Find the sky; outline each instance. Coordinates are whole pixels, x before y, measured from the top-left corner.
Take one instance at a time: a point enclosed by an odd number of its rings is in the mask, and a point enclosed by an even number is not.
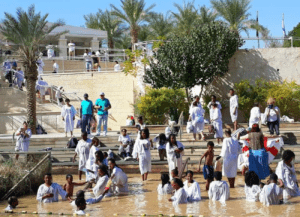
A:
[[[79,0],[14,0],[0,0],[0,20],[4,20],[4,11],[14,15],[16,11],[16,8],[20,7],[26,10],[31,4],[35,5],[37,11],[43,14],[49,13],[48,21],[53,22],[62,19],[66,24],[76,26],[84,26],[85,22],[83,16],[90,13],[96,13],[99,9],[103,10],[107,9],[111,9],[110,5],[112,4],[120,8],[121,0],[89,0],[85,1]],[[293,29],[300,21],[300,15],[299,11],[300,7],[300,0],[252,0],[251,4],[250,15],[251,13],[250,19],[256,19],[256,14],[259,10],[259,23],[269,29],[272,36],[275,37],[283,37],[282,26],[282,15],[284,12],[285,18],[285,28],[287,33]],[[174,2],[180,5],[184,4],[182,0],[145,0],[147,6],[155,4],[153,11],[162,13],[166,13],[169,11],[175,11]],[[195,0],[194,2],[196,7],[205,5],[207,7],[211,7],[210,0]],[[256,46],[257,42],[247,42],[247,47]],[[255,32],[251,30],[250,37],[255,37]],[[243,32],[242,36],[247,37]]]

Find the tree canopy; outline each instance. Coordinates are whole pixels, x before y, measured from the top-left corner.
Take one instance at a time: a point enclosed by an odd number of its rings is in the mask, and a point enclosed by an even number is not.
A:
[[[298,23],[297,26],[294,27],[293,30],[288,33],[288,37],[300,37],[300,23]],[[284,45],[282,46],[287,47],[291,47],[291,40],[285,40],[284,43]],[[294,40],[293,42],[293,46],[296,47],[300,47],[300,41],[298,40]]]

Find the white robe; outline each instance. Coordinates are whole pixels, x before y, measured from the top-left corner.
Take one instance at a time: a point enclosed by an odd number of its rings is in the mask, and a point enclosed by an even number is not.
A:
[[[200,188],[198,182],[194,181],[190,187],[189,187],[187,179],[184,183],[184,189],[186,192],[188,196],[188,202],[193,202],[202,200],[201,199],[201,193]]]
[[[151,144],[149,140],[150,139],[137,139],[134,146],[133,158],[139,158],[139,166],[141,174],[142,175],[146,173],[151,172],[151,151],[150,153]]]
[[[253,107],[250,112],[249,127],[252,128],[252,125],[255,124],[259,124],[260,119],[261,115],[261,113],[259,107]]]
[[[208,110],[209,108],[210,116],[210,120],[214,119],[213,118],[213,114],[212,116],[213,111],[212,113],[213,109],[212,105],[211,107],[212,103],[212,102],[209,102],[207,106]],[[217,107],[220,111],[222,108],[222,107],[220,103],[221,102],[216,101],[215,104],[217,104]]]
[[[95,165],[96,158],[95,154],[99,149],[100,148],[93,146],[95,145],[92,145],[89,151],[89,155],[88,159],[86,163],[86,169],[93,171],[94,173],[89,172],[87,171],[86,175],[87,181],[88,181],[97,177],[97,167],[98,169],[97,165]]]
[[[209,199],[213,200],[214,201],[219,201],[223,203],[227,200],[229,199],[230,195],[229,187],[226,181],[214,181],[210,183],[210,185],[208,193]]]
[[[103,176],[98,178],[97,182],[94,188],[93,187],[93,192],[96,198],[103,194],[105,190],[106,185],[109,179],[107,175],[105,175]]]
[[[270,183],[269,185],[265,185],[262,190],[259,198],[261,203],[266,206],[273,205],[281,204],[280,203],[281,198],[282,200],[283,194],[283,189],[279,187],[279,186],[274,183]]]
[[[202,107],[201,103],[199,102],[198,101],[197,108],[198,106],[203,114],[205,111]],[[189,109],[189,114],[193,113],[192,112],[193,106],[194,108],[193,102],[192,102]]]
[[[5,211],[12,211],[14,208],[10,205],[8,205],[5,209]]]
[[[222,120],[222,116],[221,112],[219,108],[214,108],[216,109],[212,108],[210,112],[211,116],[211,120],[213,120],[213,122],[212,123],[216,131],[215,136],[213,137],[218,138],[223,138],[223,133]]]
[[[174,194],[171,198],[173,202],[172,201],[173,206],[177,206],[179,204],[183,204],[188,202],[187,200],[188,196],[185,190],[183,189],[185,188],[181,188],[177,190],[176,189]]]
[[[99,202],[105,197],[102,195],[99,196],[95,198],[92,198],[86,199],[86,204],[91,205],[89,204],[94,204]]]
[[[156,144],[156,147],[158,151],[164,149],[166,149],[166,144],[160,144],[160,142],[159,135],[157,135],[154,139],[153,137],[153,142],[157,143]]]
[[[89,158],[89,153],[92,140],[88,139],[85,141],[81,139],[78,143],[76,148],[75,151],[77,154],[79,158],[78,170],[82,171],[86,171],[86,164]]]
[[[85,211],[83,210],[76,210],[75,213],[77,215],[86,215]]]
[[[199,133],[203,131],[204,127],[204,120],[201,124],[198,120],[198,123],[197,121],[199,117],[199,116],[203,116],[204,115],[203,110],[203,109],[198,107],[192,106],[194,107],[190,109],[190,114],[193,127],[193,133]]]
[[[244,189],[246,197],[246,200],[250,202],[255,202],[259,201],[259,198],[261,190],[259,186],[258,185],[254,185],[251,187],[250,187],[246,185],[245,185]]]
[[[17,138],[16,147],[15,146],[15,151],[24,152],[28,152],[29,147],[30,143],[30,139],[32,135],[31,129],[28,128],[25,132],[30,137],[24,137],[23,135],[19,135]],[[20,132],[21,130],[21,128],[19,128],[17,132],[16,133],[16,134]]]
[[[113,192],[116,193],[128,192],[128,180],[127,176],[122,169],[118,167],[114,167],[114,168],[111,175],[113,176],[114,174],[114,178],[112,180],[113,185],[114,183],[114,188]]]
[[[52,183],[50,187],[48,187],[44,184],[40,185],[37,193],[37,197],[36,199],[40,202],[47,203],[58,202],[58,195],[60,195],[63,201],[64,200],[65,200],[67,196],[67,192],[63,190],[61,186],[60,185],[56,183]],[[53,197],[51,198],[45,198],[43,201],[42,198],[45,194],[53,194]]]
[[[173,189],[171,185],[172,184],[167,184],[169,183],[165,184],[163,187],[162,184],[159,184],[157,188],[157,191],[159,195],[170,194],[172,194]]]
[[[130,152],[130,147],[129,142],[131,142],[131,139],[129,135],[123,136],[124,135],[120,135],[118,139],[118,141],[122,143],[123,145],[120,144],[119,151],[120,155],[122,152],[126,152],[126,153]],[[124,145],[127,145],[125,149],[124,146]]]
[[[74,122],[73,118],[74,118],[77,112],[76,112],[75,108],[71,105],[71,107],[70,107],[66,105],[64,105],[61,110],[61,115],[64,119],[65,125],[65,132],[69,132],[74,130]]]
[[[230,113],[232,121],[233,122],[235,122],[237,120],[238,116],[238,96],[236,95],[232,96],[231,95],[230,102]],[[237,107],[236,111],[235,115],[234,113],[235,107],[236,109]]]
[[[241,148],[237,140],[235,140],[232,138],[225,138],[223,141],[222,150],[220,155],[223,159],[222,175],[229,178],[232,178],[236,177],[237,173],[237,169],[238,157],[241,152]]]
[[[38,59],[36,63],[37,63],[38,69],[38,74],[41,75],[43,74],[43,68],[45,65],[42,59]]]
[[[176,158],[175,154],[175,150],[178,148],[184,148],[183,144],[181,142],[177,141],[177,146],[173,145],[172,148],[169,143],[170,142],[167,143],[166,148],[167,157],[169,169],[170,178],[171,176],[172,178],[171,174],[171,170],[175,169],[177,166],[178,170],[179,174],[182,169],[183,165],[182,159],[183,153],[182,151],[180,154],[180,158]]]
[[[294,166],[290,167],[286,165],[283,161],[280,161],[276,169],[276,170],[275,174],[279,177],[277,178],[282,180],[284,184],[283,195],[283,199],[286,200],[292,197],[300,196],[300,191],[298,186],[297,185],[297,179]]]

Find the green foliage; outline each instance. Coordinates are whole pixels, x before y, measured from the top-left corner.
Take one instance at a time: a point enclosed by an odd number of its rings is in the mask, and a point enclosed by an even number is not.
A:
[[[218,17],[218,14],[215,12],[214,12],[208,8],[204,6],[202,6],[201,8],[200,6],[199,13],[200,11],[199,15],[200,23],[205,24],[209,24],[215,22],[217,17]]]
[[[164,41],[166,41],[166,37],[162,36],[163,37],[160,36],[158,37],[157,38],[158,41],[154,41],[153,44],[152,48],[153,50],[158,48],[164,44]]]
[[[174,35],[154,53],[153,58],[155,60],[150,62],[150,69],[146,70],[144,78],[145,83],[151,84],[153,88],[159,88],[166,87],[176,89],[182,88],[189,89],[197,85],[202,85],[203,87],[211,83],[216,76],[223,76],[228,70],[229,59],[233,56],[236,51],[242,44],[241,38],[235,33],[231,31],[221,23],[214,23],[210,25],[199,25],[197,28],[193,29],[189,35],[182,36]]]
[[[293,30],[288,33],[288,37],[300,37],[300,23],[298,23],[298,25],[293,28]],[[291,47],[291,40],[285,40],[284,43],[283,47]],[[297,40],[293,40],[293,46],[296,47],[300,47],[300,42],[299,40],[295,41]]]
[[[132,51],[129,49],[128,48],[125,52],[126,56],[127,56],[127,60],[123,62],[124,66],[124,70],[123,71],[125,74],[126,75],[130,74],[136,77],[138,68],[133,64],[136,62],[137,58],[141,57],[142,53],[142,50],[138,50]],[[141,61],[144,65],[148,65],[150,64],[148,59],[146,58],[141,59]]]
[[[300,95],[300,85],[298,85],[294,82],[289,82],[285,81],[281,83],[277,81],[275,82],[269,82],[261,79],[256,80],[254,85],[250,84],[249,80],[243,80],[239,83],[235,84],[235,88],[236,92],[239,97],[239,109],[243,111],[246,119],[248,120],[250,115],[250,111],[254,103],[257,102],[260,104],[262,109],[266,108],[268,98],[271,97],[275,98],[276,104],[280,109],[282,115],[286,115],[292,117],[296,120],[299,120],[300,116],[300,103],[299,99]],[[260,111],[264,112],[264,110]]]
[[[150,38],[155,39],[159,37],[161,37],[168,38],[173,30],[174,29],[174,25],[171,17],[167,14],[165,15],[161,13],[156,13],[152,15],[149,21],[149,26],[151,30]]]
[[[188,104],[185,100],[185,91],[182,89],[169,89],[167,88],[155,89],[147,87],[146,90],[146,94],[138,99],[133,107],[137,108],[138,115],[143,115],[145,119],[147,124],[165,124],[168,119],[168,115],[170,115],[171,119],[178,121],[179,115],[183,110],[186,114],[188,111]]]

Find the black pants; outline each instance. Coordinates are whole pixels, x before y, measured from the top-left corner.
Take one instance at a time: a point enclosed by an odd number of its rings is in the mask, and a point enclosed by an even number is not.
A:
[[[277,121],[271,122],[267,122],[267,125],[269,129],[270,134],[273,135],[274,135],[274,130],[276,131],[276,135],[279,135],[279,124],[278,119]]]

